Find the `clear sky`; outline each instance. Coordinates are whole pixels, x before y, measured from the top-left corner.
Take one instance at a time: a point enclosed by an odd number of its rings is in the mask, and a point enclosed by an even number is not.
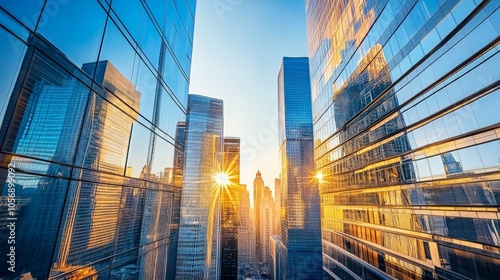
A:
[[[247,184],[252,200],[253,192],[253,182],[257,169],[261,171],[265,183],[274,191],[274,178],[278,177],[281,169],[279,159],[277,131],[277,78],[283,56],[307,56],[307,48],[304,0],[199,0],[197,5],[190,89],[190,93],[198,94],[224,99],[225,136],[241,137],[241,184]]]

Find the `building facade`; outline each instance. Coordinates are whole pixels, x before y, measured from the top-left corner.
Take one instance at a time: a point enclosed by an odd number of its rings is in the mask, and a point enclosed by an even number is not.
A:
[[[321,239],[320,218],[320,203],[318,189],[318,183],[315,179],[313,129],[311,107],[311,94],[308,62],[308,58],[294,58],[284,57],[278,77],[279,137],[281,164],[281,215],[280,219],[281,229],[280,235],[284,248],[281,258],[281,267],[282,279],[322,279]]]
[[[500,119],[495,111],[500,103],[499,36],[500,3],[496,1],[421,0],[403,1],[330,1],[308,0],[306,6],[313,112],[316,168],[321,174],[323,256],[325,271],[334,278],[353,279],[495,279],[500,272],[500,223],[498,213],[500,181]]]
[[[276,280],[281,280],[281,251],[283,250],[283,246],[281,242],[281,237],[278,235],[273,235],[271,236],[270,237],[270,266],[269,275],[271,279]]]
[[[256,263],[262,262],[263,241],[261,231],[262,224],[261,219],[261,210],[263,198],[264,190],[264,182],[261,175],[260,171],[257,171],[255,179],[254,178],[253,188],[254,206],[253,211],[255,230],[255,251]]]
[[[265,186],[263,190],[263,196],[261,205],[260,218],[260,229],[261,243],[262,249],[260,253],[260,257],[262,264],[262,268],[261,273],[264,273],[264,268],[266,269],[265,274],[268,274],[269,274],[270,259],[270,238],[273,233],[275,208],[271,190],[268,186]]]
[[[165,278],[173,273],[175,260],[170,253],[177,241],[180,197],[180,185],[166,178],[174,164],[175,136],[176,124],[185,120],[187,104],[191,52],[194,26],[195,1],[166,1],[151,3],[143,1],[115,2],[93,0],[89,1],[34,1],[30,3],[4,2],[0,4],[0,56],[2,60],[0,83],[1,101],[0,126],[0,202],[14,192],[16,205],[9,208],[7,203],[0,205],[0,224],[5,225],[10,218],[16,218],[15,273],[3,265],[0,269],[0,279],[19,279],[22,274],[38,279],[101,278],[117,278],[125,275],[144,279]],[[0,228],[0,242],[7,244],[7,227]],[[9,247],[2,246],[0,260],[6,264]],[[15,176],[15,184],[5,183],[9,173]]]
[[[281,179],[279,178],[275,178],[274,183],[274,204],[275,206],[273,226],[273,235],[280,235],[281,229],[280,219],[281,207]]]
[[[238,279],[238,257],[239,223],[240,219],[239,215],[240,175],[240,138],[234,137],[224,137],[223,142],[223,157],[222,172],[226,175],[228,180],[227,184],[220,189],[222,202],[221,225],[221,267],[220,280]]]
[[[189,95],[188,111],[186,125],[184,160],[184,170],[178,245],[177,252],[177,260],[176,279],[219,279],[220,265],[220,204],[219,191],[214,179],[222,164],[223,148],[223,104],[222,100],[196,95]]]
[[[242,184],[241,183],[239,193],[239,210],[238,239],[238,269],[240,270],[246,266],[254,265],[254,256],[252,259],[252,249],[255,250],[255,239],[253,236],[253,232],[251,216],[251,212],[252,210],[250,202],[250,197],[246,185]]]

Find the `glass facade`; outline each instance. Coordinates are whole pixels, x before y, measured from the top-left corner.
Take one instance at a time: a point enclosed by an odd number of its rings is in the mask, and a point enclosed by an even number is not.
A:
[[[220,208],[219,189],[214,178],[220,170],[222,162],[223,150],[223,104],[222,100],[196,95],[189,95],[188,110],[185,135],[184,170],[178,247],[177,252],[177,260],[176,279],[219,279],[220,265]]]
[[[222,170],[228,178],[228,182],[221,191],[222,210],[221,217],[221,269],[220,280],[238,279],[238,240],[239,218],[239,206],[240,182],[240,138],[234,137],[224,137],[223,142],[223,161]]]
[[[320,205],[318,187],[314,172],[313,127],[311,108],[311,94],[309,73],[308,58],[294,58],[284,57],[278,77],[279,137],[281,164],[281,213],[280,217],[282,250],[280,258],[281,279],[322,279],[321,235],[320,224]]]
[[[355,0],[335,1],[307,0],[306,6],[313,112],[316,169],[324,176],[320,184],[324,271],[336,279],[495,279],[500,272],[500,199],[500,119],[496,111],[500,102],[499,39],[500,5],[499,1],[461,0],[430,0],[392,1]]]
[[[0,1],[0,103],[0,261],[6,265],[11,244],[15,246],[15,273],[7,265],[0,266],[0,279],[20,279],[22,275],[39,279],[163,279],[174,275],[180,208],[181,182],[174,180],[174,170],[180,171],[173,156],[182,152],[184,143],[179,143],[177,124],[185,121],[194,23],[195,0],[141,1],[110,1],[100,0],[78,1],[6,1]],[[9,230],[6,226],[14,220],[15,224],[15,244],[8,243]],[[16,205],[8,207],[12,197]]]

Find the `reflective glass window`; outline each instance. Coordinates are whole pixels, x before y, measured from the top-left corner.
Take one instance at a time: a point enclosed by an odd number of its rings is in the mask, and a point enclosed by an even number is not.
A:
[[[132,81],[132,74],[134,63],[137,59],[137,55],[135,51],[127,40],[122,34],[110,18],[107,24],[106,30],[102,47],[100,54],[99,60],[102,61],[107,60],[111,62],[125,78]]]
[[[42,20],[38,28],[39,33],[53,44],[80,68],[84,63],[94,62],[96,61],[104,30],[104,25],[106,17],[106,13],[97,1],[63,1],[49,0],[42,15]],[[49,3],[54,4],[53,8]],[[57,8],[57,11],[52,10]]]
[[[24,55],[27,49],[26,45],[0,27],[0,59],[2,62],[0,65],[0,71],[3,75],[0,75],[0,121],[3,120],[13,90],[20,70]],[[1,129],[1,122],[0,127]]]
[[[15,181],[13,189],[15,194],[15,208],[14,212],[15,224],[15,246],[15,261],[15,273],[6,271],[7,267],[1,271],[20,279],[22,274],[29,271],[34,279],[49,279],[48,274],[59,228],[60,219],[64,206],[68,184],[68,180],[60,178],[29,175],[20,173],[17,165],[15,165]],[[2,207],[3,225],[0,231],[0,241],[6,245],[0,247],[1,259],[6,265],[10,246],[8,242],[9,232],[6,208]],[[0,169],[0,179],[2,183],[0,187],[1,201],[7,206],[9,194],[8,175],[8,169]]]
[[[38,23],[41,11],[44,5],[45,1],[41,0],[36,0],[16,1],[2,0],[0,6],[5,9],[12,14],[30,29],[34,30],[37,23]],[[49,13],[42,19],[41,24],[47,20],[47,16],[51,15],[52,16],[56,15],[61,5],[59,1],[53,0],[48,0],[47,3],[47,11],[51,10],[49,15]],[[60,1],[64,3],[66,1]]]
[[[139,123],[134,123],[132,128],[132,132],[130,140],[130,145],[127,157],[126,170],[126,176],[134,177],[139,178],[144,172],[148,172],[147,168],[148,164],[147,159],[148,161],[149,149],[150,145],[151,131]],[[146,168],[146,170],[142,169]]]
[[[18,102],[10,102],[8,110],[12,111],[13,113],[2,150],[52,161],[66,163],[72,163],[79,133],[82,123],[89,94],[88,88],[46,56],[38,52],[34,52],[31,66],[27,63],[23,63],[21,73],[27,73],[29,79],[19,88],[21,96],[18,100],[18,95],[10,96]],[[24,59],[30,59],[29,55]]]

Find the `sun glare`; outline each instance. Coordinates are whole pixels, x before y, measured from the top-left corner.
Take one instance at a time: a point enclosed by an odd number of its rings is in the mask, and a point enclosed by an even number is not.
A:
[[[227,174],[223,173],[218,173],[216,176],[216,182],[218,185],[222,185],[224,186],[229,184],[229,179]]]
[[[321,182],[323,179],[323,174],[321,172],[317,172],[319,173],[316,173],[315,178],[319,181]]]

